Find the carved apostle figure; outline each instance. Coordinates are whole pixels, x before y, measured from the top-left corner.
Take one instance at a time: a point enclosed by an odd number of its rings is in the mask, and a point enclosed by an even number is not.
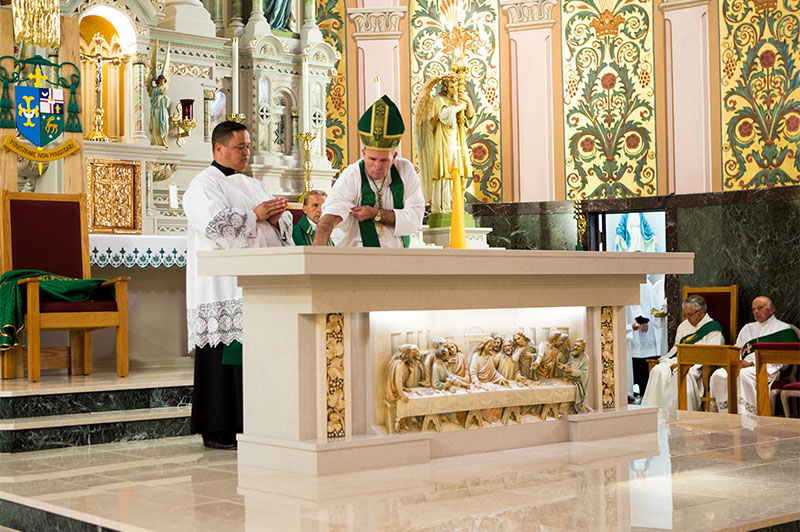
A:
[[[576,399],[574,405],[574,413],[582,413],[584,410],[584,403],[589,377],[589,360],[588,356],[585,352],[586,345],[584,340],[579,338],[575,342],[568,364],[557,364],[563,380],[576,384]]]
[[[555,365],[560,354],[561,340],[561,333],[557,332],[553,332],[548,336],[546,341],[541,343],[539,347],[537,360],[533,362],[531,367],[536,371],[536,380],[542,380],[552,378],[554,374]]]
[[[497,370],[506,380],[516,380],[519,376],[518,364],[512,359],[514,343],[510,338],[507,338],[502,341],[501,351],[494,355],[494,363]]]
[[[526,379],[534,379],[532,367],[533,357],[536,352],[536,348],[528,337],[519,330],[513,336],[514,350],[512,358],[518,365],[520,375]]]
[[[406,380],[409,372],[409,359],[415,346],[408,344],[400,345],[397,351],[392,357],[387,367],[385,377],[385,393],[384,398],[387,403],[393,404],[400,400],[404,402],[408,402],[408,392],[410,391],[405,385]]]
[[[451,341],[447,342],[447,344],[450,356],[446,364],[449,371],[455,375],[469,380],[469,370],[467,366],[466,357],[462,351],[460,350],[455,342]]]

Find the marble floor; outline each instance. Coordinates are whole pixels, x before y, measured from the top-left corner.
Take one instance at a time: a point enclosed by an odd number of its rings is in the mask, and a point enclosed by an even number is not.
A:
[[[0,500],[35,508],[108,529],[128,531],[359,531],[701,530],[749,530],[800,520],[800,419],[746,418],[737,415],[675,412],[661,414],[659,433],[591,442],[559,444],[434,460],[426,464],[317,478],[237,465],[235,451],[208,450],[196,436],[0,455]],[[41,531],[33,526],[16,526]]]

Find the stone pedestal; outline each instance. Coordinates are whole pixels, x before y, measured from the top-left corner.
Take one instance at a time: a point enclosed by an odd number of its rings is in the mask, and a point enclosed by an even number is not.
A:
[[[430,245],[440,246],[445,249],[450,247],[450,227],[430,227],[423,230],[423,238],[426,243]],[[486,236],[493,230],[491,228],[473,227],[465,227],[467,245],[467,249],[489,249]]]

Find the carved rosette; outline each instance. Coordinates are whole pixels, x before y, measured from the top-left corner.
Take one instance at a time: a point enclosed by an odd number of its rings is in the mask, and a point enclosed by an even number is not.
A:
[[[339,438],[345,436],[345,421],[344,370],[344,330],[343,315],[339,313],[327,314],[326,325],[326,365],[327,411],[327,438]]]
[[[407,11],[407,7],[398,7],[360,8],[347,9],[348,14],[356,26],[356,32],[352,35],[356,40],[363,39],[398,39],[402,34],[399,25],[401,20]]]
[[[141,182],[142,162],[105,159],[94,159],[90,158],[86,160],[88,178],[87,183],[87,205],[89,229],[91,232],[112,233],[141,233]]]
[[[603,306],[601,309],[601,316],[600,320],[602,361],[602,398],[603,408],[611,408],[615,407],[615,386],[614,363],[614,342],[613,319],[613,307]]]
[[[538,27],[547,27],[551,26],[556,22],[550,16],[552,8],[558,4],[558,0],[501,0],[501,6],[506,12],[510,21],[506,26],[508,30],[523,29],[530,29]]]

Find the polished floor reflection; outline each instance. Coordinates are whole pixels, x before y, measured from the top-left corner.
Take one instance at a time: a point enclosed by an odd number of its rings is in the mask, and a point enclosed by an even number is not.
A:
[[[235,452],[204,449],[198,436],[0,455],[0,499],[64,515],[73,519],[117,530],[187,531],[191,530],[360,531],[702,530],[745,530],[800,520],[800,419],[746,418],[735,415],[680,412],[663,415],[658,434],[590,442],[561,444],[435,460],[427,464],[317,478],[237,465]]]

